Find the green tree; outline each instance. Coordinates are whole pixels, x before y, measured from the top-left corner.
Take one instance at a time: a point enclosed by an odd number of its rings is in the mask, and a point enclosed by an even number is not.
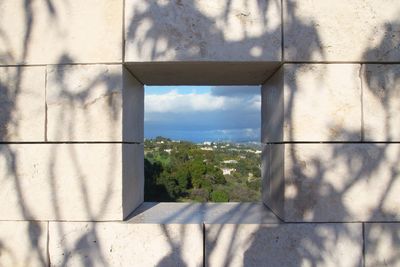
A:
[[[190,162],[190,166],[189,167],[191,175],[192,180],[192,184],[194,188],[202,188],[204,184],[204,174],[205,174],[207,169],[205,163],[202,161],[198,159]]]
[[[229,194],[224,191],[220,190],[216,190],[211,193],[211,201],[214,202],[228,202],[229,200]]]

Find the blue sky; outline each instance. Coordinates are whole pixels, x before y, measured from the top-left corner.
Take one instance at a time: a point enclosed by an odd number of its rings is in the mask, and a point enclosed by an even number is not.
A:
[[[214,141],[260,141],[261,107],[260,86],[145,86],[145,138],[153,138],[160,135],[175,140],[186,140],[195,142]]]

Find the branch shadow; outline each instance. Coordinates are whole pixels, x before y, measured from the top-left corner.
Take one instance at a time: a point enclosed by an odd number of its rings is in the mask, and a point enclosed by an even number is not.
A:
[[[0,259],[14,259],[12,264],[22,263],[27,266],[38,263],[42,266],[50,265],[49,251],[40,244],[44,240],[48,242],[48,229],[44,228],[44,224],[37,223],[37,203],[31,201],[37,200],[26,186],[31,175],[33,179],[38,178],[47,180],[44,190],[48,190],[52,202],[48,203],[49,209],[48,214],[52,214],[54,221],[64,221],[62,206],[68,199],[69,192],[59,186],[60,173],[63,163],[69,163],[72,184],[74,180],[82,197],[82,212],[90,221],[94,222],[101,218],[109,206],[115,181],[116,158],[118,153],[111,144],[108,152],[110,161],[107,162],[106,173],[107,180],[101,181],[106,189],[100,201],[101,206],[95,206],[90,199],[91,190],[85,167],[85,157],[74,144],[67,147],[62,144],[34,144],[38,142],[47,142],[47,128],[43,125],[44,134],[42,139],[24,140],[24,136],[29,136],[29,128],[20,125],[21,116],[20,111],[22,101],[27,101],[22,97],[36,97],[30,92],[26,93],[27,88],[31,91],[25,77],[34,67],[43,69],[43,77],[35,77],[39,80],[44,78],[44,84],[48,85],[48,72],[49,66],[45,67],[20,66],[16,67],[6,66],[0,68],[0,163],[6,176],[0,179],[2,187],[15,192],[15,196],[9,196],[17,199],[15,216],[29,223],[25,235],[29,242],[30,250],[25,259],[18,259],[19,255],[7,247],[7,240],[0,240]],[[117,81],[122,80],[120,75],[103,72],[87,78],[89,82],[84,81],[74,88],[62,70],[65,64],[76,62],[66,51],[59,56],[59,62],[62,66],[55,68],[56,73],[52,90],[59,90],[57,98],[62,99],[63,110],[59,113],[55,112],[53,141],[59,141],[63,138],[74,139],[78,127],[74,123],[82,114],[79,110],[86,109],[97,101],[104,101],[103,106],[109,114],[110,128],[106,130],[111,139],[115,134],[115,128],[121,116],[118,109],[121,104],[114,92],[121,88]],[[29,55],[32,42],[32,35],[37,17],[36,11],[32,6],[34,1],[25,0],[23,4],[24,12],[24,34],[21,38],[22,52],[19,59],[17,51],[10,40],[6,30],[0,27],[0,38],[4,50],[0,51],[0,60],[3,65],[13,65],[13,62],[25,62]],[[82,266],[108,265],[100,249],[100,245],[94,246],[88,240],[97,239],[96,223],[93,228],[89,233],[84,233],[76,244],[63,243],[64,258],[57,266],[68,266],[71,254],[77,253],[83,246],[90,247],[96,260],[85,258],[81,259]],[[40,157],[49,157],[46,166],[34,166],[39,173],[25,174],[27,163],[23,163],[25,152],[19,146],[43,146],[50,147],[48,155],[36,155]],[[56,27],[60,10],[57,10],[52,1],[46,0],[39,0],[45,3],[47,11]],[[44,116],[42,123],[47,125],[48,106],[46,99],[42,99],[43,110],[46,114],[32,114],[23,119],[35,120],[34,116]],[[85,122],[88,128],[94,127],[98,119],[97,115],[83,114]],[[93,100],[93,95],[98,87],[106,88],[105,94]],[[66,233],[61,224],[56,224],[58,233],[63,237]],[[33,88],[44,92],[44,88]],[[39,165],[45,161],[39,161]]]
[[[386,209],[392,187],[398,181],[400,151],[391,151],[392,144],[369,143],[367,152],[362,149],[348,149],[348,144],[334,144],[327,154],[328,162],[318,157],[312,158],[305,164],[296,152],[296,144],[287,144],[285,148],[290,153],[295,182],[290,184],[298,194],[289,203],[299,213],[292,215],[301,220],[316,221],[327,213],[322,209],[316,211],[316,204],[326,208],[333,204],[338,212],[332,215],[335,222],[346,222],[351,215],[346,197],[348,193],[359,185],[373,179],[376,171],[382,168],[388,170],[387,181],[382,186],[380,195],[362,222],[377,222],[376,228],[373,223],[366,228],[367,253],[371,255],[371,264],[380,264],[373,261],[373,255],[378,259],[379,247],[383,237],[388,239],[393,247],[400,247],[400,229],[386,224],[378,224],[379,220],[398,220],[399,215]],[[277,5],[279,1],[256,1],[257,9],[265,20],[261,24],[269,30],[254,38],[243,25],[242,39],[237,41],[227,40],[225,33],[215,26],[215,21],[201,11],[194,0],[183,1],[177,0],[162,3],[151,1],[146,9],[133,9],[134,19],[128,23],[127,42],[135,40],[138,54],[148,57],[149,61],[168,58],[172,55],[178,60],[192,60],[200,55],[201,60],[214,60],[220,57],[215,51],[209,50],[203,40],[215,40],[227,47],[227,51],[244,50],[243,58],[262,61],[270,53],[261,43],[282,33],[279,27],[270,29],[267,15],[271,6]],[[283,266],[322,266],[331,251],[342,240],[358,245],[362,232],[333,223],[326,224],[324,229],[314,224],[291,224],[273,223],[256,227],[248,234],[241,229],[251,224],[238,224],[250,214],[241,209],[241,216],[227,233],[223,231],[230,220],[223,219],[212,221],[216,228],[213,237],[208,236],[207,228],[202,225],[208,220],[200,210],[188,207],[185,216],[187,221],[196,216],[200,216],[199,230],[205,235],[206,266],[214,266],[208,256],[218,252],[217,242],[226,242],[220,256],[222,266],[232,266],[237,261],[235,257],[243,241],[245,245],[241,265],[250,266],[262,262],[267,266],[274,266],[283,262]],[[20,129],[17,105],[21,94],[23,77],[27,67],[6,67],[15,69],[15,73],[1,73],[0,90],[0,154],[8,176],[2,180],[0,186],[11,181],[15,189],[19,212],[23,219],[30,222],[26,234],[29,238],[31,251],[26,262],[35,258],[44,266],[48,264],[48,255],[43,254],[38,241],[47,233],[34,222],[35,214],[23,185],[20,162],[20,155],[13,144],[6,144],[10,139],[10,129]],[[54,145],[51,150],[49,165],[47,169],[52,201],[51,208],[57,222],[63,220],[61,208],[63,203],[56,203],[61,193],[57,186],[57,164],[61,161],[69,161],[74,175],[78,180],[80,193],[83,197],[83,208],[89,220],[94,222],[101,217],[109,204],[114,180],[116,164],[110,156],[106,183],[107,188],[101,201],[101,207],[93,207],[88,196],[90,190],[83,165],[84,161],[74,145],[62,152],[60,146]],[[59,88],[59,95],[70,109],[56,114],[55,140],[61,136],[74,137],[77,131],[74,123],[80,115],[78,110],[93,102],[91,95],[97,86],[104,86],[110,92],[114,91],[119,77],[103,73],[91,77],[91,81],[74,91],[61,67],[55,69],[55,83]],[[393,129],[398,126],[392,122],[393,113],[390,109],[391,98],[399,94],[385,90],[399,83],[400,73],[395,66],[381,73],[367,70],[362,78],[372,96],[376,98],[383,111],[384,136],[382,141],[394,141]],[[69,267],[71,255],[79,257],[82,247],[89,248],[91,258],[80,258],[81,266],[109,265],[101,244],[92,242],[99,239],[97,225],[93,222],[91,231],[84,233],[75,244],[62,243],[63,259],[56,265]],[[317,37],[306,45],[305,62],[317,53],[324,57],[318,30],[313,23],[300,20],[293,8],[284,14],[288,22],[284,31],[287,35],[296,32],[311,32]],[[16,60],[9,38],[0,27],[0,39],[9,48],[0,55],[1,62],[15,61],[24,62],[29,54],[32,29],[36,16],[29,0],[24,0],[25,33],[23,37],[23,49],[22,58]],[[160,226],[171,248],[172,253],[158,261],[157,266],[189,266],[183,256],[184,245],[173,240],[166,226],[168,220]],[[217,18],[223,26],[233,16],[239,17],[246,26],[248,13],[235,9],[233,0],[226,0],[223,10]],[[343,172],[348,178],[341,187],[334,186],[327,178],[330,173],[335,173],[338,167],[335,162],[344,166]],[[390,46],[396,46],[396,41],[388,34],[379,45],[365,52],[365,60]],[[292,122],[298,81],[294,81],[285,115],[285,121]],[[106,100],[111,120],[117,122],[119,117],[115,98],[111,97]],[[166,25],[160,25],[151,20],[155,17],[165,15],[176,18]],[[384,260],[391,265],[400,264],[400,252],[395,252]],[[45,0],[50,15],[56,22],[58,11],[50,0]],[[0,239],[0,255],[13,252]],[[67,53],[60,56],[59,63],[74,62],[73,58]],[[362,250],[353,261],[351,266],[360,266],[362,262]],[[389,33],[393,27],[400,27],[398,21],[383,25]],[[67,233],[60,223],[56,229],[61,237]],[[94,126],[97,118],[87,115],[86,122]],[[358,133],[343,128],[344,135],[350,137]],[[287,227],[292,227],[297,234],[288,237]],[[181,224],[181,236],[191,235]],[[283,0],[288,5],[294,5],[295,1]],[[110,148],[109,154],[115,156],[117,152]],[[172,212],[170,220],[179,215]],[[115,134],[110,127],[109,137]],[[239,239],[240,235],[245,235],[245,241]],[[265,258],[267,254],[277,257]],[[14,260],[18,255],[10,255]],[[191,34],[183,36],[182,32]]]

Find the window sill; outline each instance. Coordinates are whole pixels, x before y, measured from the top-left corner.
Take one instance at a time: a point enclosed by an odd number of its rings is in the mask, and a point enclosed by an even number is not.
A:
[[[189,203],[149,202],[144,202],[126,219],[126,223],[149,224],[235,224],[277,224],[282,222],[274,213],[261,203]]]

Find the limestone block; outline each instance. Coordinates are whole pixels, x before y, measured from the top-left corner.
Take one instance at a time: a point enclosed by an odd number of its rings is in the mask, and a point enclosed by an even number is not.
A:
[[[50,259],[52,266],[149,266],[202,266],[203,256],[203,243],[202,228],[201,224],[183,224],[185,225],[171,224],[166,225],[158,224],[131,224],[114,222],[98,223],[70,222],[50,222],[49,229],[49,249]]]
[[[48,67],[47,74],[47,93],[46,97],[47,111],[47,141],[116,141],[143,142],[144,104],[144,87],[121,65],[69,65]]]
[[[236,203],[232,202],[228,203],[192,203],[188,202],[184,203],[172,202],[144,202],[126,219],[130,223],[137,223],[142,224],[146,223],[163,224],[200,224],[204,223],[211,224],[254,224],[279,223],[280,221],[262,202],[247,202]]]
[[[128,63],[127,66],[135,76],[143,83],[147,85],[236,85],[260,85],[280,66],[280,62],[200,62],[162,62]]]
[[[45,133],[45,67],[0,67],[0,141],[44,141]]]
[[[285,64],[275,75],[262,86],[262,142],[303,141],[361,141],[361,89],[359,75],[360,65],[356,64]]]
[[[400,24],[398,20],[400,9],[400,2],[396,0],[387,0],[383,2],[379,0],[352,0],[320,1],[316,0],[306,1],[297,1],[289,0],[283,1],[284,19],[284,53],[286,61],[343,61],[347,62],[362,61],[372,61],[376,62],[395,61],[400,60],[400,49],[398,45],[400,38]]]
[[[47,222],[9,221],[0,221],[0,266],[27,267],[31,267],[38,266],[36,267],[48,266],[47,247]]]
[[[244,266],[248,267],[257,266],[283,266],[287,267],[312,266],[362,266],[362,228],[361,224],[251,224],[226,224],[220,225],[215,224],[211,225],[206,225],[206,258],[207,266]]]
[[[364,138],[368,141],[400,141],[400,129],[399,125],[400,121],[400,116],[399,112],[400,106],[400,65],[382,65],[368,64],[363,66],[362,70],[363,84],[363,101],[364,123]]]
[[[400,266],[400,249],[399,251],[400,243],[400,223],[366,223],[365,226],[365,267],[388,266]]]
[[[144,179],[143,174],[143,145],[125,144],[13,144],[11,145],[0,145],[0,220],[75,220],[79,221],[88,220],[92,221],[105,220],[121,220],[131,213],[143,200]]]
[[[13,64],[57,64],[61,63],[122,62],[123,0],[91,0],[83,1],[79,0],[61,1],[34,1],[14,0],[12,1],[1,1],[0,6],[1,13],[0,22],[0,64],[6,65]]]
[[[380,222],[398,221],[400,217],[400,185],[399,168],[400,144],[364,143],[353,144],[349,143],[342,144],[336,143],[332,144],[272,144],[265,147],[263,155],[263,199],[264,203],[283,219],[288,222],[301,222],[305,221],[318,222],[355,222],[359,221]]]
[[[284,219],[284,211],[285,195],[285,188],[284,157],[284,151],[283,146],[277,145],[273,145],[269,144],[267,145],[263,145],[261,160],[262,192],[262,201],[278,216],[282,219]]]
[[[218,1],[208,0],[180,1],[152,0],[128,0],[125,4],[125,62],[174,61],[281,61],[281,10],[280,1],[264,0],[240,0],[236,1],[222,0]]]

